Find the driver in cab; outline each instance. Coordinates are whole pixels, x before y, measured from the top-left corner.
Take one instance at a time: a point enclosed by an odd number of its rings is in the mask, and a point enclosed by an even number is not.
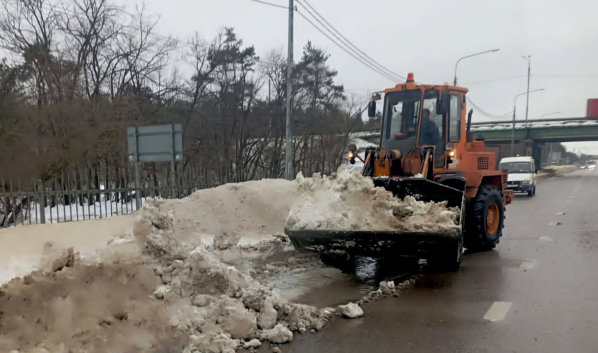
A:
[[[420,146],[431,145],[436,145],[440,137],[439,131],[437,126],[430,118],[430,109],[424,108],[422,112],[422,117],[420,139],[419,144]]]

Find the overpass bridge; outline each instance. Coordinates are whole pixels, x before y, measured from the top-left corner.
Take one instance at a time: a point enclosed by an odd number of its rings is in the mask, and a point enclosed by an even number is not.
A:
[[[538,143],[561,142],[598,141],[598,119],[578,118],[566,118],[568,119],[534,120],[528,120],[527,125],[522,121],[515,121],[514,138],[515,142],[519,142],[525,140],[531,140]],[[506,121],[496,122],[478,123],[472,124],[471,129],[475,136],[482,136],[490,143],[510,143],[513,135],[513,123]]]
[[[499,147],[498,152],[500,158],[511,155],[510,145],[513,135],[516,146],[515,153],[533,156],[538,166],[542,165],[542,152],[546,143],[598,141],[598,119],[586,118],[566,118],[560,119],[528,120],[528,122],[516,121],[514,131],[512,121],[496,121],[472,123],[471,130],[475,138],[484,138],[489,146]],[[350,137],[359,138],[377,144],[380,136],[379,132],[356,132]]]
[[[516,121],[513,130],[513,122],[508,122],[504,121],[472,124],[471,129],[475,138],[484,138],[488,145],[499,145],[499,154],[501,158],[511,154],[510,144],[513,137],[516,144],[515,153],[523,155],[531,155],[538,166],[542,166],[542,161],[543,151],[546,143],[598,141],[598,120],[587,118],[567,118],[563,119],[529,120],[526,125],[524,121]]]

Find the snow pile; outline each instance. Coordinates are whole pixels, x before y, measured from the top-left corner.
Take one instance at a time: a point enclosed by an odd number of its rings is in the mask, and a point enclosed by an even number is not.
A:
[[[380,231],[393,230],[427,231],[459,234],[461,228],[457,224],[460,211],[458,207],[447,208],[446,202],[437,203],[417,201],[412,197],[408,196],[403,200],[396,198],[389,192],[382,188],[375,187],[372,179],[363,177],[358,174],[352,174],[342,166],[335,175],[328,177],[316,174],[311,178],[304,178],[300,173],[297,178],[298,187],[303,193],[292,207],[284,225],[286,229],[340,230],[344,231],[355,230],[376,230]]]
[[[176,216],[178,229],[187,234],[194,234],[218,236],[242,235],[242,239],[263,239],[275,234],[283,234],[283,225],[290,208],[298,196],[297,188],[293,181],[278,179],[266,179],[264,180],[222,185],[216,188],[201,190],[184,199],[176,200],[169,200],[162,206],[166,210],[173,211]]]
[[[191,249],[177,239],[177,230],[172,212],[163,210],[163,201],[150,201],[144,207],[136,225],[134,234],[137,241],[148,255],[154,259],[154,272],[160,279],[161,283],[153,293],[156,298],[170,304],[171,314],[169,321],[172,327],[189,335],[189,344],[184,352],[227,352],[246,345],[256,345],[255,340],[267,340],[274,343],[283,343],[291,341],[293,337],[292,331],[307,330],[320,330],[331,317],[334,311],[286,302],[281,298],[277,290],[262,285],[252,277],[224,263],[204,246],[200,245]]]
[[[345,221],[329,210],[323,216],[326,222],[309,215],[314,224],[351,224],[354,214],[365,214],[372,207],[387,218],[394,218],[393,212],[401,211],[413,218],[430,214],[436,205],[405,205],[401,208],[392,203],[385,191],[373,188],[372,182],[341,169],[337,177],[304,178],[300,175],[297,181],[271,180],[228,185],[199,192],[184,200],[148,200],[138,214],[132,227],[108,229],[105,223],[90,221],[89,226],[117,234],[96,256],[80,255],[81,246],[67,243],[45,245],[37,271],[3,285],[0,292],[0,352],[102,352],[173,351],[189,353],[202,352],[232,352],[238,349],[258,347],[263,340],[278,344],[291,341],[296,333],[319,331],[333,316],[341,315],[338,309],[324,309],[288,302],[271,279],[291,273],[301,276],[309,266],[323,275],[325,270],[318,258],[294,257],[288,239],[282,234],[289,211],[297,198],[311,199],[314,205],[326,210],[331,207],[346,212]],[[395,293],[384,288],[370,293],[358,305]],[[92,241],[86,237],[98,235],[87,230],[77,232],[82,243]],[[76,227],[84,222],[50,227]],[[373,227],[380,220],[373,218],[369,223]]]
[[[21,277],[43,268],[48,265],[47,261],[51,257],[53,252],[61,252],[73,246],[75,252],[80,253],[80,258],[89,259],[95,257],[98,251],[105,248],[108,241],[116,235],[123,234],[133,229],[134,216],[120,216],[107,219],[67,223],[24,226],[6,228],[1,230],[2,245],[0,249],[0,285],[9,281],[15,277]]]
[[[319,331],[334,315],[335,309],[320,309],[310,306],[292,303],[282,299],[278,290],[262,284],[252,276],[222,261],[217,250],[205,245],[185,241],[169,200],[150,200],[143,207],[135,222],[133,231],[113,239],[93,263],[82,263],[74,250],[46,247],[42,269],[22,278],[14,279],[0,288],[0,352],[17,350],[21,353],[44,352],[119,352],[138,351],[231,352],[244,347],[257,347],[259,340],[285,344],[293,339],[293,332]],[[279,245],[282,240],[275,238],[250,245],[231,245],[224,234],[220,236],[218,248],[266,252]]]
[[[48,262],[48,272],[36,271],[22,278],[14,279],[0,288],[0,352],[40,353],[119,352],[130,352],[147,351],[151,348],[161,351],[185,348],[186,338],[168,327],[167,313],[163,304],[148,298],[156,283],[155,276],[143,265],[137,262],[130,262],[126,264],[79,264],[73,261],[73,252],[68,250]]]
[[[358,318],[364,315],[363,311],[359,305],[354,303],[350,303],[348,304],[339,306],[340,312],[343,315],[348,318]]]

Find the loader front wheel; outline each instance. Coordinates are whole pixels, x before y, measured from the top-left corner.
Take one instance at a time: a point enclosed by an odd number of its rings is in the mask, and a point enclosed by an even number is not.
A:
[[[504,222],[504,208],[502,196],[498,188],[492,185],[484,185],[480,187],[477,196],[470,207],[470,216],[466,225],[467,227],[465,236],[466,248],[476,251],[487,251],[495,248],[501,239]]]

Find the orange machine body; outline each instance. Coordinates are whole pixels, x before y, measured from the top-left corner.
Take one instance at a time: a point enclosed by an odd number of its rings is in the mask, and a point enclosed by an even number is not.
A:
[[[442,168],[434,168],[434,175],[440,176],[443,171],[459,171],[467,180],[465,196],[470,199],[476,197],[479,187],[486,184],[494,185],[502,191],[505,206],[511,203],[513,192],[507,189],[507,180],[508,172],[504,170],[496,170],[497,158],[495,152],[485,152],[485,142],[468,139],[466,101],[465,97],[468,92],[467,88],[452,86],[447,83],[439,85],[416,84],[410,76],[407,82],[385,90],[385,94],[392,92],[408,90],[420,90],[435,89],[439,91],[448,90],[452,96],[460,96],[460,106],[459,140],[450,142],[455,146],[451,151],[447,151],[442,158],[446,158],[446,162]],[[390,166],[393,161],[392,154],[388,153],[383,156],[377,156],[374,172],[374,176],[379,176],[393,177]],[[421,170],[421,162],[408,158],[403,158],[401,161],[403,170]],[[450,120],[445,118],[445,131],[448,131]],[[418,131],[421,126],[423,120],[418,118]],[[449,135],[445,134],[445,143],[449,143]],[[423,147],[418,138],[417,147]],[[420,106],[420,117],[422,107]]]

